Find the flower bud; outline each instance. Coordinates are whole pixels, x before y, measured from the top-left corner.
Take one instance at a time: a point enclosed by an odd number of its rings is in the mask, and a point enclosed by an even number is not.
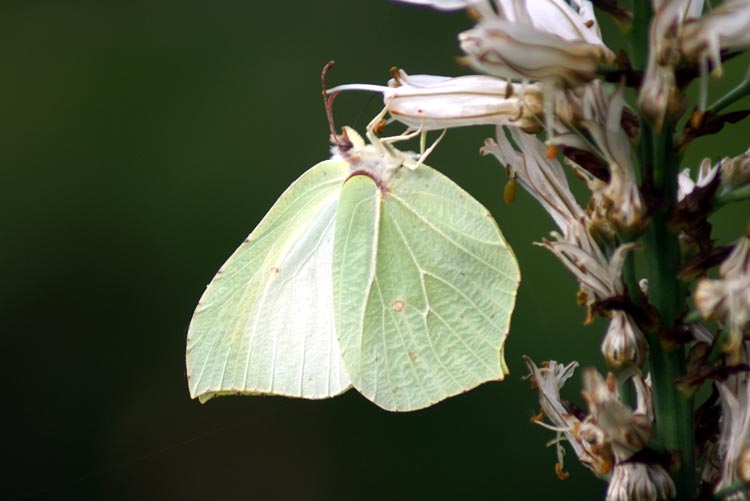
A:
[[[606,501],[657,500],[673,499],[676,495],[676,488],[670,476],[662,466],[657,464],[630,463],[616,464],[609,485],[606,497]]]
[[[638,104],[644,114],[651,122],[657,131],[661,130],[665,120],[669,117],[681,116],[685,109],[685,93],[677,87],[675,74],[672,67],[654,65],[649,67],[643,80],[638,98]]]
[[[639,368],[643,365],[647,351],[647,345],[645,337],[630,316],[621,311],[614,311],[605,336],[601,346],[601,350],[608,364],[612,369],[621,370],[632,367]]]

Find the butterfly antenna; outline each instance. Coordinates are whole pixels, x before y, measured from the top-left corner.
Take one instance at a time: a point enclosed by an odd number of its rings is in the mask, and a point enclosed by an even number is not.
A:
[[[327,77],[328,73],[335,63],[334,61],[329,61],[324,67],[321,73],[321,79],[322,95],[327,119],[331,135],[331,141],[335,143],[338,148],[343,151],[347,151],[353,147],[352,143],[348,138],[345,131],[342,135],[337,134],[332,110],[333,102],[340,92],[334,92],[329,95],[327,88]]]

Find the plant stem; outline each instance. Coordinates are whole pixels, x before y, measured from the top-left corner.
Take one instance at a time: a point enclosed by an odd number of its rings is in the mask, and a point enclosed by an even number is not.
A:
[[[646,134],[650,135],[652,158],[642,158],[645,179],[650,185],[652,194],[656,203],[651,222],[644,236],[647,270],[649,302],[659,313],[659,326],[655,331],[647,333],[655,415],[654,438],[665,447],[681,453],[681,467],[674,473],[677,489],[677,499],[688,499],[694,495],[695,489],[693,418],[693,398],[679,393],[672,381],[686,373],[685,349],[681,345],[667,341],[665,336],[675,325],[684,306],[685,292],[677,277],[680,255],[677,232],[670,227],[668,219],[676,202],[677,182],[677,164],[675,160],[673,138],[674,128],[672,124],[665,124],[663,132],[655,132],[646,124]]]
[[[680,261],[678,234],[669,227],[668,220],[676,203],[678,160],[673,142],[674,124],[667,122],[661,132],[653,131],[645,116],[641,115],[641,136],[638,154],[641,171],[641,182],[656,203],[652,215],[652,220],[643,237],[646,252],[649,303],[658,311],[660,322],[655,331],[646,333],[649,346],[649,362],[651,374],[655,415],[654,440],[669,449],[681,452],[682,463],[678,471],[673,473],[677,490],[677,499],[687,499],[694,496],[695,488],[693,414],[693,399],[680,393],[674,386],[674,379],[686,373],[685,349],[680,345],[663,342],[661,334],[674,326],[682,310],[685,293],[676,275]],[[631,62],[635,69],[643,70],[648,60],[649,46],[649,29],[653,13],[650,0],[633,0],[633,29],[630,35],[632,49]]]
[[[648,34],[650,25],[650,20],[653,14],[650,0],[634,0],[633,5],[633,27],[630,36],[630,43],[633,49],[631,56],[631,63],[634,69],[644,70],[648,55],[648,48],[649,38]]]

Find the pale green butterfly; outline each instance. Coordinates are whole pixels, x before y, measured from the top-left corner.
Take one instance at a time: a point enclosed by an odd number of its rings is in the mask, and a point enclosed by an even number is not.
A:
[[[372,130],[383,114],[368,126],[368,145],[352,129],[344,128],[351,145],[334,149],[333,157],[312,167],[287,189],[245,241],[222,266],[201,297],[187,333],[187,370],[191,397],[205,401],[215,396],[237,394],[269,394],[316,399],[338,395],[353,386],[376,405],[395,412],[420,409],[489,381],[503,379],[507,371],[502,351],[519,282],[519,270],[515,257],[486,208],[450,180],[411,155],[399,151],[390,143],[404,136],[381,141]]]

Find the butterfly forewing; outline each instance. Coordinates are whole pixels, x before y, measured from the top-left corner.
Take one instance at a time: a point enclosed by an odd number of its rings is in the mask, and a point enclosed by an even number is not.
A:
[[[322,398],[335,395],[347,389],[350,383],[342,362],[334,324],[331,283],[331,264],[336,211],[342,182],[349,173],[349,165],[342,161],[325,161],[311,168],[289,187],[251,234],[220,269],[202,296],[189,327],[187,354],[187,366],[191,395],[206,400],[216,395],[265,393],[308,398]]]

